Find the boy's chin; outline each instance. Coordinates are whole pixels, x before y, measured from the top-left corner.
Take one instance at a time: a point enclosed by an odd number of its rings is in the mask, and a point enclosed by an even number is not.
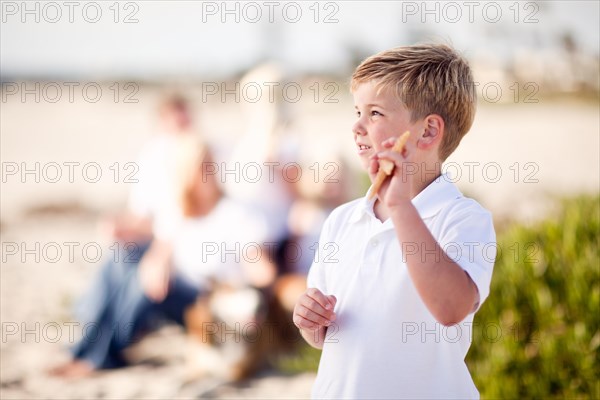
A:
[[[376,179],[376,174],[369,173],[367,169],[367,175],[369,176],[370,184],[373,185]]]
[[[365,172],[367,172],[370,176],[371,174],[369,173],[370,159],[367,157],[360,157],[360,161]]]
[[[371,185],[375,182],[376,178],[376,173],[371,173],[370,170],[370,159],[367,157],[361,157],[361,159],[360,159],[363,169],[367,174],[369,177]]]

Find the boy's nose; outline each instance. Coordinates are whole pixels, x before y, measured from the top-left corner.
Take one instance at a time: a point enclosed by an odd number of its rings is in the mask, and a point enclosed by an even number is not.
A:
[[[366,135],[366,132],[360,122],[360,120],[357,120],[352,127],[352,132],[356,135],[358,135],[362,136]]]

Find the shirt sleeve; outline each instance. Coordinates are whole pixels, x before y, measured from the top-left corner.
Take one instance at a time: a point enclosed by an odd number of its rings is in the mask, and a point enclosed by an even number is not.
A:
[[[326,282],[326,272],[322,254],[321,253],[325,244],[331,242],[330,233],[331,215],[324,223],[320,236],[317,250],[308,274],[307,281],[307,288],[316,288],[324,293],[328,293]]]
[[[456,214],[448,225],[439,241],[440,245],[449,259],[455,262],[466,271],[477,287],[479,294],[479,301],[471,312],[476,312],[488,296],[497,249],[496,238],[491,214],[484,210],[472,212],[464,212]]]

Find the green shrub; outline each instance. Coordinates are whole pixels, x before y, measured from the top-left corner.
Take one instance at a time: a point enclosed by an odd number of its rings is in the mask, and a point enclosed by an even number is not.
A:
[[[304,372],[317,372],[321,354],[321,350],[316,349],[310,346],[303,341],[295,353],[282,356],[275,360],[276,367],[281,371],[285,373],[292,374]]]
[[[600,332],[599,328],[600,280],[600,252],[599,248],[600,214],[600,197],[584,196],[564,201],[559,215],[531,227],[514,224],[503,231],[498,240],[498,253],[489,298],[475,317],[473,337],[474,342],[468,355],[467,362],[483,398],[600,398]]]

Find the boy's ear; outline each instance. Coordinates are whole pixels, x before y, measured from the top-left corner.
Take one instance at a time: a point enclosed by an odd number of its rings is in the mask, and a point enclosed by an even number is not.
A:
[[[424,118],[423,123],[423,130],[421,134],[418,139],[417,146],[422,149],[428,149],[435,145],[439,145],[443,136],[444,132],[444,121],[442,117],[436,114],[430,114]]]

